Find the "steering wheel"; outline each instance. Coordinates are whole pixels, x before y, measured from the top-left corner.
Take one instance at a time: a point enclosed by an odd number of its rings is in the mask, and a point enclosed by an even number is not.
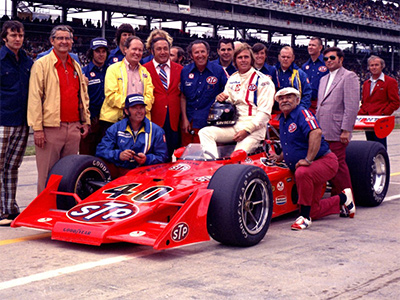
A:
[[[210,152],[206,150],[205,149],[203,153],[205,154],[203,155],[208,155],[211,159],[216,160],[216,157]]]

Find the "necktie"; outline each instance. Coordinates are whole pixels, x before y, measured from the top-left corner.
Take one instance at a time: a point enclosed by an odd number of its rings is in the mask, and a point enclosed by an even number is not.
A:
[[[168,90],[168,85],[167,76],[166,72],[164,68],[165,68],[166,64],[159,64],[160,69],[159,76],[162,83],[165,89]]]

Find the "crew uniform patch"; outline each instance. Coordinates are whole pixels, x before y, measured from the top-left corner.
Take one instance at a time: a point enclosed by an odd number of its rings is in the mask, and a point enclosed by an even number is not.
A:
[[[189,79],[193,79],[194,77],[194,73],[190,73],[188,76]]]
[[[313,116],[309,116],[305,118],[305,121],[310,122],[310,121],[314,121],[315,119],[315,117]]]
[[[256,91],[257,89],[257,85],[255,84],[251,84],[248,86],[248,90],[251,91]]]
[[[307,70],[311,67],[308,65],[306,65],[305,68]]]
[[[320,66],[318,69],[318,71],[322,72],[326,72],[327,71],[327,67],[325,66]]]
[[[218,81],[218,79],[214,76],[211,76],[207,77],[206,81],[208,84],[215,85]]]
[[[97,76],[96,75],[95,72],[90,72],[90,76],[93,77]]]
[[[292,133],[296,131],[297,127],[296,123],[291,123],[288,128],[289,133]]]

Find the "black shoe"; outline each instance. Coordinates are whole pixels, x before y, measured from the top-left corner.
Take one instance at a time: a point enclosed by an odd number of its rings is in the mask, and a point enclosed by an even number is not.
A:
[[[7,216],[0,217],[0,226],[10,226],[10,225],[15,218],[20,214],[18,213],[14,214],[10,214]]]

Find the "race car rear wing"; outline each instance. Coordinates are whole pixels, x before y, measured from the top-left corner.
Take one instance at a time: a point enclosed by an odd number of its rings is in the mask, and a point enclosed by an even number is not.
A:
[[[356,122],[353,130],[364,131],[374,131],[378,138],[385,138],[391,133],[395,126],[395,116],[366,116],[360,115],[356,117]],[[273,115],[269,123],[272,130],[276,133],[275,129],[279,129],[279,115]]]

